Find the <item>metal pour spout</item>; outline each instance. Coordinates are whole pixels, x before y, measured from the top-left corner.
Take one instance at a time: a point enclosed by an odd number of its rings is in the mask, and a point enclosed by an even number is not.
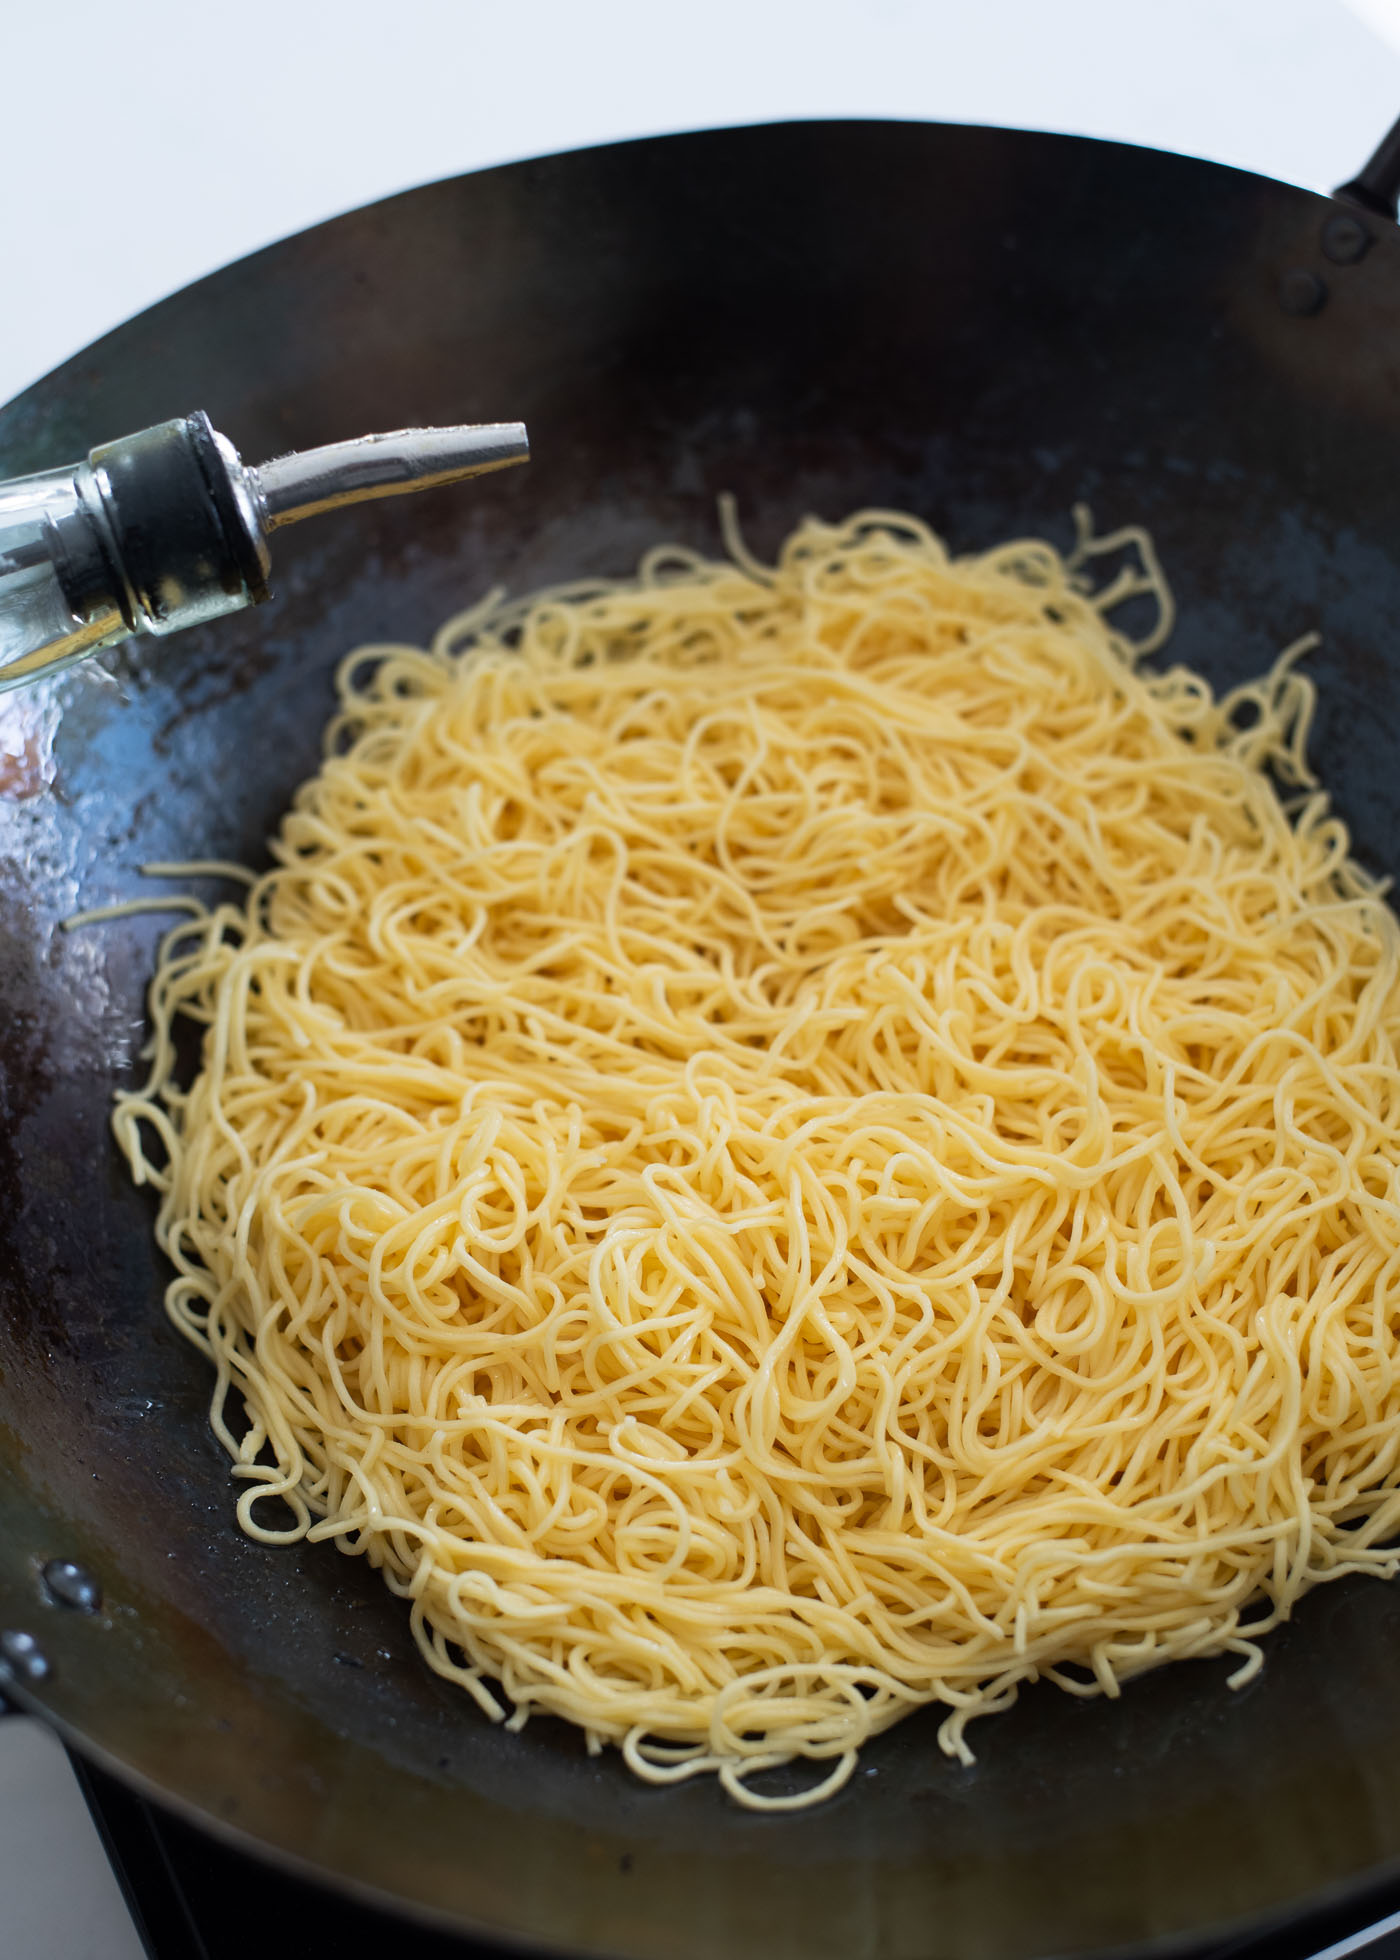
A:
[[[523,423],[400,430],[361,437],[249,467],[200,412],[97,447],[83,463],[0,484],[0,692],[138,633],[168,634],[268,599],[271,532],[353,503],[447,485],[528,460],[528,439]]]
[[[275,459],[248,472],[264,528],[267,532],[349,504],[452,484],[529,460],[529,443],[524,423],[409,429],[371,435]]]

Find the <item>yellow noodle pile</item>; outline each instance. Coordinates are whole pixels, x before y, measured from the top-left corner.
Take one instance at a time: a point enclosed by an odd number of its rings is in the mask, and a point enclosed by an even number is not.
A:
[[[910,517],[869,511],[836,528],[807,521],[769,569],[657,551],[638,579],[464,614],[427,651],[373,647],[345,662],[321,772],[301,789],[249,898],[175,928],[153,984],[153,1073],[115,1119],[136,1177],[159,1187],[173,1319],[217,1364],[214,1422],[246,1483],[239,1521],[269,1543],[306,1533],[367,1554],[405,1597],[424,1656],[495,1716],[555,1711],[656,1782],[713,1770],[741,1802],[801,1804],[839,1788],[865,1739],[919,1703],[944,1704],[943,1748],[966,1761],[965,1725],[1039,1675],[1096,1694],[1171,1658],[1232,1652],[1258,1667],[1257,1637],[1318,1580],[1397,1566],[1400,1081],[1396,926],[1304,762],[1312,692],[1290,663],[1220,702],[1194,673],[1148,671],[1106,618],[1125,596],[1165,589],[1140,533],[1082,543],[1068,563],[1037,541],[958,560]],[[206,1024],[198,1079],[177,1086],[172,1029],[181,1015]],[[1091,597],[1085,566],[1100,551],[1138,562]],[[819,1766],[797,1789],[749,1779],[802,1757]]]

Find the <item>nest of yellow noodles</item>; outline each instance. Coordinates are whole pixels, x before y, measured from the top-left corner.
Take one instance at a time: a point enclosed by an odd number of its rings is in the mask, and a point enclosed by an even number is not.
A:
[[[635,581],[489,604],[448,624],[429,651],[376,646],[346,661],[320,772],[300,790],[245,905],[222,905],[170,935],[153,986],[152,1078],[115,1118],[137,1176],[158,1185],[173,1318],[218,1367],[213,1419],[245,1482],[238,1518],[254,1536],[331,1538],[369,1556],[407,1599],[423,1654],[494,1716],[559,1713],[657,1782],[712,1770],[745,1803],[806,1803],[840,1787],[863,1741],[918,1704],[944,1704],[943,1748],[966,1759],[965,1725],[1039,1675],[1096,1694],[1171,1658],[1232,1652],[1257,1668],[1257,1639],[1320,1579],[1395,1568],[1400,1125],[1396,924],[1305,765],[1311,690],[1291,661],[1225,700],[1183,668],[1149,671],[1108,620],[1120,599],[1166,589],[1140,533],[1082,542],[1069,561],[1035,541],[956,561],[912,518],[878,512],[798,529],[773,568],[658,550]],[[807,1787],[774,1798],[749,1779],[800,1757],[818,1765]],[[178,1017],[206,1026],[194,1083],[176,1079]],[[1109,551],[1127,566],[1094,595],[1087,561]]]

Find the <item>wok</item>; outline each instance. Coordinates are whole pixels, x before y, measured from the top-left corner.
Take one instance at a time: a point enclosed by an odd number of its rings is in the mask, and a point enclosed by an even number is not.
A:
[[[760,552],[803,516],[881,503],[916,509],[964,550],[1035,530],[1067,542],[1072,501],[1153,527],[1182,605],[1173,651],[1222,686],[1258,672],[1289,638],[1319,627],[1317,760],[1367,864],[1400,868],[1400,230],[1320,197],[1216,166],[1099,142],[935,125],[779,124],[601,148],[436,184],[317,227],[186,289],[95,345],[0,412],[0,475],[46,467],[106,438],[199,406],[251,457],[402,424],[526,418],[536,464],[467,491],[361,508],[279,542],[277,604],[168,643],[138,642],[2,709],[13,759],[0,793],[0,1629],[21,1633],[13,1692],[96,1760],[238,1842],[397,1908],[573,1954],[1015,1960],[1185,1940],[1345,1896],[1400,1864],[1400,1587],[1363,1579],[1317,1590],[1269,1644],[1262,1676],[1231,1695],[1228,1661],[1181,1664],[1132,1685],[1116,1706],[1039,1687],[973,1733],[976,1767],[950,1765],[924,1715],[879,1738],[847,1791],[815,1812],[758,1816],[731,1807],[709,1780],[654,1790],[550,1720],[508,1736],[417,1661],[403,1610],[366,1566],[326,1546],[268,1550],[238,1534],[228,1464],[206,1425],[207,1367],[164,1322],[150,1195],[132,1190],[106,1129],[113,1089],[133,1077],[159,920],[139,916],[66,936],[56,926],[79,905],[136,894],[140,862],[203,855],[265,861],[264,839],[317,755],[337,656],[363,640],[421,637],[484,587],[624,571],[660,535],[716,548],[715,494],[732,489]],[[39,1569],[53,1557],[80,1560],[102,1584],[101,1610],[83,1614],[46,1597]]]

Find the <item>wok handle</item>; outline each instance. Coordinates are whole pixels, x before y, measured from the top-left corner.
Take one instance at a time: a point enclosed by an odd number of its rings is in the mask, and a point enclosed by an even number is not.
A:
[[[1334,196],[1394,222],[1400,202],[1400,120],[1397,120],[1355,178],[1338,187]]]

